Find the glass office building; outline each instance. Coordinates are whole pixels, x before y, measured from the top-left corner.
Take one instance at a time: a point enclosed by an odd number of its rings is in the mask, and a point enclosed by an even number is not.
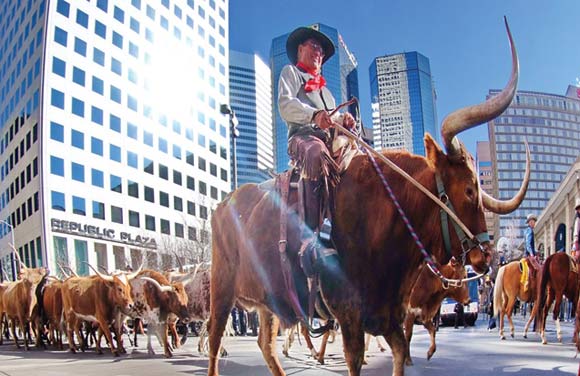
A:
[[[435,105],[436,96],[428,58],[417,52],[409,52],[377,57],[369,67],[371,102],[373,117],[373,127],[374,145],[376,149],[405,149],[416,154],[425,155],[424,143],[423,139],[426,132],[430,133],[438,141],[439,135]]]
[[[525,151],[524,140],[528,141],[531,153],[531,177],[525,200],[517,210],[510,214],[499,216],[499,235],[523,240],[526,216],[531,213],[539,215],[543,210],[579,154],[580,146],[580,100],[575,96],[565,96],[529,91],[518,91],[512,103],[501,116],[488,123],[491,152],[494,166],[494,187],[495,197],[506,199],[513,197],[521,185],[525,170]],[[498,94],[499,90],[490,90],[488,98]]]
[[[358,64],[354,56],[349,50],[338,30],[324,24],[318,23],[310,26],[318,29],[325,34],[333,41],[336,52],[323,66],[322,73],[326,81],[328,88],[334,96],[337,105],[345,102],[353,96],[358,98]],[[284,66],[290,63],[286,51],[286,42],[290,32],[273,39],[270,54],[270,65],[272,73],[273,91],[273,102],[275,153],[275,164],[276,172],[287,171],[289,164],[289,158],[287,152],[287,126],[279,113],[277,104],[278,92],[278,82],[280,74]],[[354,106],[348,109],[354,115]]]
[[[241,135],[236,139],[237,181],[238,186],[247,183],[260,183],[270,178],[273,171],[274,154],[273,149],[272,95],[271,72],[269,66],[256,55],[230,50],[230,102],[239,122],[238,128]]]
[[[229,129],[227,117],[220,113],[219,105],[228,101],[228,3],[224,0],[93,0],[89,1],[47,0],[12,1],[0,0],[0,75],[2,79],[0,91],[0,122],[1,126],[0,253],[4,271],[8,271],[12,257],[8,246],[13,240],[24,262],[31,266],[45,265],[56,272],[58,262],[69,265],[79,274],[89,273],[85,261],[108,270],[139,266],[144,261],[148,267],[164,268],[175,264],[175,257],[185,258],[189,243],[208,236],[206,223],[215,204],[230,191]]]

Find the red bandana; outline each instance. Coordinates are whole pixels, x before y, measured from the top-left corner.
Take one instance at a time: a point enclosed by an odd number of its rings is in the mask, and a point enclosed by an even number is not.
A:
[[[321,89],[327,84],[323,76],[315,71],[314,69],[310,69],[306,67],[303,63],[299,62],[295,65],[301,69],[313,76],[314,77],[306,82],[304,88],[306,92],[310,92]]]

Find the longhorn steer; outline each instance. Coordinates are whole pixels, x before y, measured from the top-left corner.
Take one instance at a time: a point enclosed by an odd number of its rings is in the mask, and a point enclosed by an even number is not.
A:
[[[393,201],[387,194],[383,182],[387,181],[426,250],[430,250],[437,261],[445,263],[451,258],[445,254],[440,207],[384,162],[377,162],[382,180],[368,156],[361,155],[354,157],[335,189],[333,203],[333,224],[331,237],[337,248],[338,256],[320,254],[319,274],[322,295],[332,314],[340,322],[347,366],[351,376],[360,376],[364,355],[364,332],[384,336],[393,352],[393,376],[404,375],[404,362],[408,348],[402,327],[405,311],[404,300],[409,294],[422,260],[418,247]],[[275,375],[285,375],[275,351],[276,337],[280,323],[287,327],[305,319],[308,297],[307,279],[301,269],[299,256],[301,225],[297,215],[289,214],[285,217],[287,242],[280,243],[280,196],[277,191],[247,183],[231,193],[217,207],[212,218],[212,253],[209,376],[218,376],[218,352],[229,313],[235,303],[258,308],[260,315],[259,345],[270,372]],[[491,255],[484,215],[484,206],[498,214],[514,211],[524,198],[529,177],[529,153],[524,183],[514,199],[505,202],[493,199],[481,190],[473,158],[455,137],[457,133],[495,118],[509,106],[515,93],[518,69],[515,48],[512,44],[512,78],[503,91],[483,104],[456,111],[443,121],[442,134],[447,153],[442,150],[430,135],[425,136],[426,158],[403,151],[384,151],[383,155],[412,177],[433,195],[438,195],[437,180],[444,191],[441,200],[452,204],[455,214],[469,232],[480,236],[472,241],[463,255],[461,246],[469,243],[452,230],[449,238],[452,255],[471,264],[476,272],[487,271]],[[451,222],[444,230],[453,229]]]
[[[126,276],[106,276],[100,274],[96,276],[84,277],[73,277],[66,280],[62,283],[63,311],[67,325],[67,336],[70,352],[76,352],[73,334],[74,330],[82,342],[82,336],[80,332],[80,326],[81,320],[85,320],[98,323],[100,329],[104,334],[110,346],[114,356],[118,356],[119,352],[115,347],[109,326],[116,320],[118,309],[126,314],[130,313],[133,307],[129,284]],[[102,354],[99,341],[97,341],[97,353]],[[120,333],[116,333],[119,338]]]
[[[132,297],[135,304],[134,309],[130,316],[142,319],[147,325],[147,348],[150,355],[155,354],[151,344],[151,334],[155,334],[164,348],[164,353],[166,357],[171,357],[172,355],[168,340],[168,323],[180,319],[185,323],[189,322],[188,299],[182,282],[171,282],[159,272],[148,270],[143,270],[131,282]]]

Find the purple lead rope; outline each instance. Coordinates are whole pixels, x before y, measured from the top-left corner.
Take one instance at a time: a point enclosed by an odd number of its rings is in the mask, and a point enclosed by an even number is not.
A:
[[[402,209],[391,188],[379,167],[376,161],[370,152],[365,149],[364,151],[368,156],[371,161],[381,180],[383,185],[396,207],[398,212],[403,220],[407,228],[414,240],[422,254],[425,260],[425,261],[435,274],[445,283],[449,281],[441,273],[437,267],[429,254],[426,250],[412,226],[409,220]]]

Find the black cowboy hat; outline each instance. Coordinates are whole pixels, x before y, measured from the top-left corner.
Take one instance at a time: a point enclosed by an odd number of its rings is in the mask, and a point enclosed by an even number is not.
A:
[[[293,64],[296,64],[297,60],[297,56],[298,46],[307,40],[312,38],[318,41],[323,49],[324,55],[322,62],[324,64],[335,52],[335,48],[333,43],[330,38],[323,33],[317,30],[313,27],[299,27],[292,32],[289,36],[286,43],[286,49],[288,57]]]

